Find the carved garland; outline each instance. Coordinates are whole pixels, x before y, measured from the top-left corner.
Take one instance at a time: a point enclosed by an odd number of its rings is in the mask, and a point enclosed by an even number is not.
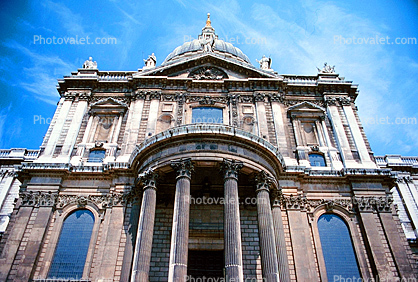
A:
[[[178,103],[177,116],[177,126],[183,125],[182,124],[183,118],[183,114],[184,108],[185,98],[187,94],[185,93],[176,93],[175,96],[175,101],[176,99]]]
[[[41,191],[33,192],[20,192],[21,204],[23,206],[27,206],[38,207],[42,206],[53,207],[60,209],[72,203],[76,203],[80,207],[86,206],[89,202],[93,203],[101,209],[117,205],[121,205],[125,204],[127,205],[132,204],[138,201],[141,197],[141,193],[139,189],[132,189],[131,191],[124,193],[111,193],[104,195],[58,195],[58,193],[46,192],[39,192]]]
[[[238,121],[238,110],[237,101],[239,97],[239,95],[229,95],[230,102],[232,113],[232,126],[237,127],[238,127],[239,122]]]
[[[312,212],[319,206],[324,205],[327,211],[331,211],[337,206],[346,210],[351,213],[357,212],[391,212],[391,207],[394,200],[390,197],[355,197],[348,199],[308,199],[303,196],[283,196],[278,194],[275,200],[276,202],[281,204],[282,208],[292,210],[303,210],[308,212]]]
[[[342,96],[338,96],[340,97],[326,97],[323,102],[325,106],[339,106],[337,105],[345,106],[349,106],[351,105],[351,101],[350,97]]]
[[[189,102],[197,102],[201,105],[213,105],[216,103],[220,103],[225,104],[228,102],[228,98],[226,97],[221,97],[203,96],[205,97],[199,96],[191,96],[187,98],[188,103]]]

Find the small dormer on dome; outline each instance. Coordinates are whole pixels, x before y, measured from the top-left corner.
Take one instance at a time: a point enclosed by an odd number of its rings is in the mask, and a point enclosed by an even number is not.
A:
[[[231,59],[238,62],[251,65],[249,58],[238,48],[232,45],[231,43],[218,39],[218,37],[215,33],[215,29],[211,26],[210,12],[207,15],[206,25],[203,27],[202,32],[198,37],[198,39],[195,39],[189,42],[186,42],[174,49],[167,57],[161,65],[166,65],[185,59],[206,53],[213,53],[221,56],[227,59]]]

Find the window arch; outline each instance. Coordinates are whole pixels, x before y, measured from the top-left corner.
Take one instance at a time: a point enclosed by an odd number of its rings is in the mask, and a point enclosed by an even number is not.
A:
[[[197,107],[192,109],[192,123],[213,123],[222,124],[223,122],[223,111],[221,108],[211,107]]]
[[[62,278],[67,279],[69,278],[78,279],[82,278],[88,250],[94,224],[94,217],[92,212],[85,209],[77,210],[71,213],[64,221],[51,265],[48,275],[48,278]]]
[[[361,278],[349,230],[342,218],[334,214],[324,214],[319,217],[317,224],[326,270],[328,281],[335,281],[334,277],[342,278],[346,279]]]

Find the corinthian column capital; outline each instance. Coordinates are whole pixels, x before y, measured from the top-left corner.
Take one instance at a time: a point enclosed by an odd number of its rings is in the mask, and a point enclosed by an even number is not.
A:
[[[223,174],[224,175],[224,179],[231,178],[238,179],[238,175],[239,171],[243,166],[243,163],[238,161],[226,159],[225,158],[221,164],[221,171]]]
[[[188,159],[183,159],[171,162],[171,167],[175,170],[177,175],[176,177],[177,179],[183,177],[191,178],[191,174],[194,170],[194,166],[191,160],[191,158],[186,158]]]
[[[159,175],[151,169],[147,169],[146,171],[138,175],[138,182],[142,187],[143,185],[143,190],[149,189],[150,188],[156,190],[156,181]]]
[[[255,176],[256,188],[256,192],[258,193],[263,190],[269,192],[272,181],[272,179],[265,171],[261,171]]]

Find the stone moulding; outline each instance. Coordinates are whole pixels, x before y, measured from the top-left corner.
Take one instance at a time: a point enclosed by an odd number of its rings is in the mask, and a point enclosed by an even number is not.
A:
[[[135,160],[144,150],[152,145],[164,140],[174,137],[183,135],[194,134],[210,134],[212,135],[217,134],[237,137],[255,143],[260,146],[264,148],[276,157],[280,163],[283,169],[285,169],[285,162],[283,157],[277,148],[267,141],[257,136],[245,131],[231,126],[223,125],[211,125],[193,124],[183,126],[175,127],[162,132],[148,139],[144,142],[137,146],[131,155],[129,162],[130,165],[133,166]]]
[[[389,169],[374,169],[352,168],[344,168],[340,170],[314,170],[311,168],[307,168],[303,166],[286,166],[286,172],[303,173],[308,176],[319,177],[325,176],[332,177],[365,176],[384,176],[394,178],[393,172]]]
[[[18,166],[18,171],[31,170],[52,170],[74,172],[105,172],[113,170],[124,169],[130,169],[130,164],[125,162],[113,162],[105,163],[101,165],[97,166],[89,166],[79,165],[75,166],[69,163],[29,163],[23,162],[22,165]]]

